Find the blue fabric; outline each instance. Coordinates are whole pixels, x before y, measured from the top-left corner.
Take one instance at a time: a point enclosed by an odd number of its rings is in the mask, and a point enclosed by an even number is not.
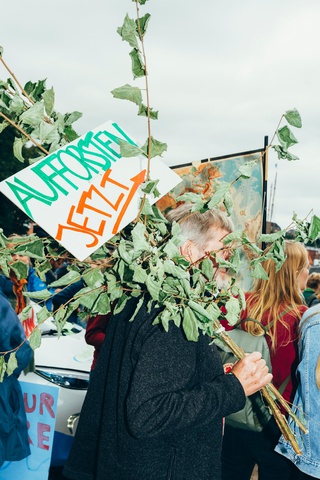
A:
[[[3,380],[0,384],[0,466],[6,461],[16,461],[26,457],[30,454],[30,450],[28,442],[27,425],[26,417],[21,389],[18,379],[20,372],[28,365],[32,358],[32,350],[25,338],[25,334],[19,319],[6,297],[0,288],[0,352],[9,352],[21,345],[16,352],[16,357],[18,366],[13,373],[9,376],[5,373]],[[6,361],[9,357],[9,353],[4,356]]]
[[[54,294],[55,290],[54,288],[47,288],[47,284],[43,281],[36,275],[35,270],[32,266],[31,268],[30,266],[28,276],[28,281],[27,288],[28,292],[35,292],[47,289],[52,295]],[[50,297],[45,303],[46,306],[49,311],[52,311],[52,300]],[[31,298],[33,300],[37,302],[38,301]]]
[[[286,442],[282,435],[275,450],[291,460],[297,467],[302,472],[316,478],[320,479],[320,444],[319,440],[320,432],[320,391],[316,384],[315,376],[316,366],[319,359],[320,351],[320,308],[318,304],[313,307],[308,309],[303,316],[301,322],[301,335],[299,343],[299,353],[300,361],[297,371],[299,385],[294,400],[294,405],[293,409],[298,417],[304,422],[309,432],[304,435],[297,425],[290,419],[289,424],[296,437],[298,443],[302,451],[302,455],[297,455],[293,450],[290,443]]]

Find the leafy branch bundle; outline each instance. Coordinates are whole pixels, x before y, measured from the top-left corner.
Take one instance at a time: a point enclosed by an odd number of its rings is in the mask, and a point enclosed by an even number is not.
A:
[[[82,263],[71,257],[68,273],[48,287],[61,287],[82,279],[85,286],[68,302],[53,313],[59,334],[72,312],[81,306],[92,315],[110,313],[111,305],[115,304],[114,313],[120,312],[130,297],[139,297],[136,309],[131,316],[133,321],[147,294],[149,299],[148,308],[163,307],[155,321],[162,324],[167,332],[171,322],[183,330],[188,340],[196,342],[200,334],[206,334],[230,345],[230,339],[221,327],[221,321],[225,320],[233,326],[238,320],[240,312],[245,306],[244,292],[238,285],[240,276],[241,250],[250,251],[251,257],[248,274],[255,278],[269,279],[261,264],[264,260],[272,258],[279,270],[285,260],[284,247],[285,230],[269,235],[263,234],[253,242],[244,232],[236,231],[229,234],[224,240],[225,248],[231,252],[228,261],[219,257],[217,252],[207,252],[203,258],[193,265],[180,255],[179,247],[184,241],[178,224],[170,224],[156,206],[149,201],[150,196],[157,197],[157,179],[150,179],[150,163],[153,157],[161,155],[168,146],[151,136],[151,120],[158,119],[158,113],[151,108],[149,99],[148,76],[144,40],[150,18],[149,13],[140,18],[140,6],[145,4],[147,0],[133,0],[136,8],[136,20],[126,15],[123,25],[116,31],[132,48],[130,55],[134,79],[143,78],[145,82],[143,90],[127,84],[112,91],[113,97],[130,101],[138,105],[138,115],[146,117],[148,133],[146,143],[140,148],[123,141],[119,141],[121,155],[126,158],[142,154],[148,158],[148,168],[146,180],[141,189],[141,204],[139,214],[136,219],[91,256],[90,260]],[[0,126],[0,131],[9,126],[14,127],[16,132],[13,148],[15,156],[20,160],[24,160],[24,145],[30,140],[35,144],[37,155],[42,156],[73,140],[77,136],[71,124],[81,115],[77,112],[62,115],[53,111],[54,98],[53,89],[47,90],[43,80],[36,83],[28,82],[23,89],[12,74],[6,82],[0,81],[0,115],[3,120]],[[41,239],[34,235],[9,240],[0,232],[0,266],[4,275],[9,276],[12,270],[18,279],[27,278],[27,267],[20,261],[12,262],[12,256],[14,252],[30,256],[33,260],[37,274],[42,278],[51,267],[49,258],[56,258],[68,253],[51,238]],[[185,193],[178,200],[192,202],[192,210],[202,212],[215,207],[225,209],[229,215],[233,207],[229,191],[232,184],[240,178],[250,178],[253,165],[249,162],[240,168],[238,177],[231,183],[215,181],[214,186],[215,194],[207,200],[199,194]],[[280,124],[284,118],[290,126],[301,127],[301,119],[298,111],[294,109],[286,112],[281,118],[275,134],[279,141],[279,145],[268,145],[276,150],[279,158],[298,159],[287,150],[297,142],[288,124],[280,128]],[[309,220],[300,220],[295,216],[292,222],[296,229],[296,241],[315,241],[320,235],[320,220],[316,215]],[[29,336],[30,345],[36,349],[42,340],[39,325],[52,315],[44,306],[37,315],[38,325]],[[13,371],[15,352],[1,352],[0,377]],[[230,280],[222,289],[217,283],[218,268],[213,265],[228,269]],[[276,418],[278,410],[273,398],[274,389],[271,385],[264,393]],[[32,298],[45,302],[51,295],[48,290],[31,293]],[[27,306],[22,313],[22,320],[27,318],[31,307]],[[94,268],[99,261],[107,262],[107,268]],[[241,359],[242,353],[235,345],[231,345]],[[281,424],[284,434],[291,439],[289,431]],[[265,250],[260,249],[261,244],[268,244]],[[1,61],[10,72],[3,59],[1,50]]]

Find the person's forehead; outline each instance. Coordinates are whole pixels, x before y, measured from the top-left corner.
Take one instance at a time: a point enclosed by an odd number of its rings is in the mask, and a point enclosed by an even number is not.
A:
[[[219,240],[223,238],[230,233],[229,231],[223,228],[212,228],[211,231],[211,235],[212,239]]]

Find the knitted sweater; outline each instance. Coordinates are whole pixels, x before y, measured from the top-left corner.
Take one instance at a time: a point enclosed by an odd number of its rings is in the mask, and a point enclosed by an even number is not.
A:
[[[169,331],[165,332],[160,324],[152,325],[159,309],[154,308],[148,314],[145,302],[132,322],[129,321],[136,307],[137,299],[131,299],[122,312],[111,318],[97,364],[93,372],[71,452],[63,473],[68,478],[79,480],[200,480],[220,480],[220,456],[222,437],[222,417],[243,408],[245,401],[244,390],[235,375],[225,375],[219,355],[215,348],[209,346],[210,338],[201,334],[198,342],[187,341],[182,330],[170,322]]]

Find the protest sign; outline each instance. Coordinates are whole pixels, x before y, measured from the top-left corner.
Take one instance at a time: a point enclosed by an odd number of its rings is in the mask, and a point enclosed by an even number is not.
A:
[[[83,260],[135,218],[139,210],[139,201],[142,196],[138,188],[145,180],[147,168],[147,159],[138,157],[123,158],[120,153],[119,140],[125,141],[132,145],[138,145],[117,123],[107,122],[44,158],[8,178],[0,183],[0,191],[6,196],[79,260]],[[159,180],[157,188],[162,196],[180,182],[180,177],[156,157],[151,160],[150,177],[154,180]],[[152,197],[149,202],[155,203],[157,199]]]
[[[26,458],[20,461],[12,462],[5,462],[0,469],[0,476],[1,480],[11,480],[15,479],[32,480],[47,480],[48,478],[51,457],[58,398],[59,388],[54,386],[37,384],[26,382],[20,382],[24,399],[28,425],[28,435],[31,454]]]

